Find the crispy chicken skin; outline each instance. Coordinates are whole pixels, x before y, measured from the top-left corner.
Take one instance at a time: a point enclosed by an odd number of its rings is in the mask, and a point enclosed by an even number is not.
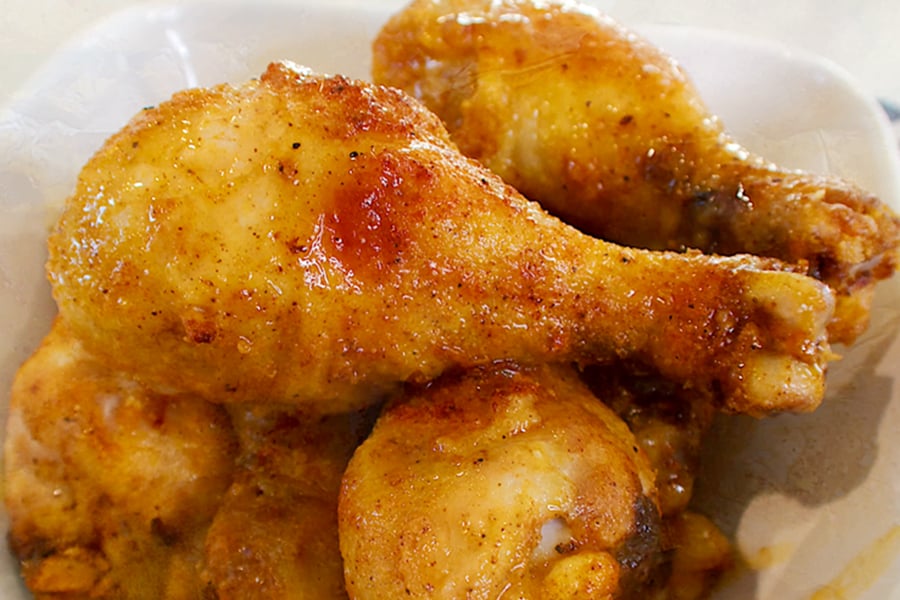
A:
[[[867,326],[873,285],[894,272],[900,256],[900,219],[877,198],[838,178],[784,170],[742,149],[708,110],[686,75],[669,56],[608,18],[574,2],[534,2],[530,0],[416,0],[387,23],[374,43],[373,80],[411,92],[442,118],[462,152],[483,162],[526,196],[585,231],[622,244],[655,249],[694,248],[717,254],[747,253],[770,256],[801,265],[836,291],[837,307],[830,331],[832,342],[852,342]]]
[[[662,544],[654,478],[649,462],[622,421],[592,395],[571,369],[544,367],[525,371],[507,363],[450,375],[391,403],[380,417],[371,436],[357,449],[344,475],[339,507],[340,545],[345,562],[346,584],[350,598],[496,598],[503,597],[552,599],[642,597],[641,592],[652,580]]]
[[[154,388],[188,392],[217,401],[290,403],[308,412],[339,413],[371,404],[406,381],[427,381],[446,371],[508,359],[527,364],[568,361],[588,363],[619,358],[648,366],[669,379],[715,390],[727,409],[754,414],[812,408],[822,399],[825,362],[831,358],[825,328],[834,304],[829,288],[775,260],[748,256],[721,258],[625,248],[587,236],[546,213],[480,165],[460,155],[437,118],[402,92],[277,63],[249,84],[187,91],[141,114],[108,141],[83,169],[77,187],[49,240],[48,271],[59,310],[87,348]]]
[[[338,494],[344,469],[352,453],[370,429],[374,415],[340,415],[318,418],[302,414],[292,407],[231,405],[229,410],[241,447],[233,483],[207,534],[204,578],[219,600],[278,600],[329,600],[346,598],[342,562],[338,544],[337,511]]]
[[[196,567],[203,554],[203,537],[231,480],[236,443],[225,411],[219,406],[189,396],[163,396],[149,392],[86,352],[59,320],[38,351],[20,369],[13,385],[4,454],[4,497],[10,520],[9,543],[21,562],[24,581],[37,598],[58,599],[106,598],[151,600],[200,598],[203,586]]]

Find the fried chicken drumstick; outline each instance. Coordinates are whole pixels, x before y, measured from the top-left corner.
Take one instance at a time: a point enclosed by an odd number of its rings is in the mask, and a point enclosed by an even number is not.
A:
[[[644,364],[673,380],[714,389],[728,410],[757,414],[814,408],[823,395],[824,364],[830,357],[825,329],[834,301],[827,287],[775,260],[746,256],[723,258],[628,249],[587,236],[547,214],[481,166],[459,154],[437,117],[402,92],[337,77],[324,77],[279,62],[249,84],[188,91],[139,115],[88,162],[49,241],[48,271],[60,313],[87,348],[156,389],[188,391],[218,402],[288,402],[311,412],[342,412],[370,404],[406,381],[428,381],[446,370],[508,359],[527,364],[572,361],[583,363],[620,359]]]
[[[742,149],[708,110],[686,75],[669,56],[613,21],[577,3],[522,0],[416,0],[385,25],[374,44],[373,80],[411,92],[442,118],[463,153],[479,159],[525,195],[585,231],[622,244],[657,249],[695,248],[715,255],[745,253],[770,256],[801,265],[835,290],[837,309],[829,328],[832,342],[850,343],[866,328],[874,283],[891,275],[899,261],[900,219],[877,198],[838,178],[784,170]]]
[[[445,599],[486,598],[602,599],[643,597],[664,547],[653,470],[625,423],[588,391],[571,369],[539,368],[531,372],[503,364],[445,377],[387,407],[369,438],[357,449],[345,473],[339,506],[339,530],[349,596],[357,600],[404,597]]]
[[[24,581],[37,599],[119,598],[123,599],[200,598],[204,587],[195,565],[202,560],[205,534],[230,483],[237,446],[225,409],[192,396],[156,394],[89,354],[59,319],[39,349],[19,370],[12,391],[4,454],[4,500],[10,519],[9,544],[20,561]]]

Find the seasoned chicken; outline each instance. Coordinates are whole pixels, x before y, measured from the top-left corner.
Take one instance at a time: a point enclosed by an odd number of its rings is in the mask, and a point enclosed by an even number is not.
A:
[[[651,375],[629,371],[616,365],[588,368],[582,376],[595,395],[602,399],[625,422],[648,457],[655,474],[661,512],[665,516],[672,516],[685,511],[692,497],[694,482],[698,470],[704,436],[711,426],[715,415],[714,403],[710,399],[711,391],[678,385]]]
[[[592,9],[573,2],[537,2],[530,0],[415,0],[386,24],[374,44],[374,80],[413,93],[442,118],[462,152],[483,162],[527,196],[581,229],[617,243],[655,249],[694,248],[717,254],[752,253],[796,263],[834,289],[838,305],[829,331],[833,342],[851,342],[866,328],[874,284],[893,273],[900,258],[900,219],[878,199],[841,179],[782,169],[743,149],[711,114],[682,69],[661,50]]]
[[[21,562],[23,579],[36,598],[56,599],[108,598],[148,600],[202,598],[203,587],[196,566],[202,558],[204,535],[231,480],[236,443],[224,409],[187,395],[164,396],[148,391],[86,352],[59,320],[38,351],[20,369],[13,385],[4,454],[4,497],[10,521],[9,544]]]
[[[373,403],[405,382],[425,382],[450,369],[508,359],[527,364],[570,361],[586,363],[619,359],[645,365],[672,380],[715,390],[727,409],[755,414],[813,408],[822,398],[824,367],[831,357],[825,329],[834,301],[826,286],[774,260],[745,256],[727,258],[628,249],[589,237],[553,218],[484,168],[460,155],[437,118],[402,92],[274,63],[259,79],[245,84],[187,91],[137,116],[87,163],[49,242],[48,270],[59,309],[87,348],[156,389],[186,391],[218,402],[289,402],[308,412],[343,412]]]
[[[338,544],[337,505],[341,478],[349,458],[371,427],[372,418],[365,415],[339,415],[326,418],[310,418],[289,407],[268,407],[232,405],[230,411],[241,446],[234,482],[214,520],[206,540],[206,566],[204,577],[217,599],[322,600],[346,598],[342,562]]]
[[[588,390],[571,369],[544,367],[526,371],[506,363],[485,368],[449,375],[390,404],[378,420],[371,436],[357,449],[344,475],[339,506],[340,547],[344,558],[348,594],[355,600],[390,598],[560,598],[642,598],[654,581],[663,547],[653,471],[626,425]]]
[[[622,418],[634,435],[636,444],[643,450],[654,473],[663,532],[667,550],[661,559],[658,587],[647,597],[656,600],[695,600],[705,597],[722,574],[733,567],[734,558],[730,542],[710,519],[691,510],[689,506],[699,465],[704,436],[712,424],[715,413],[707,390],[679,386],[650,375],[627,370],[615,365],[590,368],[581,375],[593,393]]]

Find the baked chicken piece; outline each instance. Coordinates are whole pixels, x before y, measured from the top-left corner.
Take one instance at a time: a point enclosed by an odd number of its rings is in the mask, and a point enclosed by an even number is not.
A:
[[[204,579],[217,600],[276,600],[332,600],[346,598],[342,561],[338,544],[337,507],[341,479],[349,457],[371,428],[374,415],[339,415],[322,418],[303,415],[291,407],[231,405],[229,410],[241,447],[233,483],[207,534]]]
[[[276,62],[260,78],[242,85],[190,90],[138,115],[88,162],[49,241],[48,271],[59,310],[87,348],[156,389],[186,391],[214,401],[289,403],[307,412],[338,413],[369,405],[408,381],[429,381],[445,371],[508,359],[527,364],[570,361],[584,363],[620,359],[646,365],[672,380],[715,389],[726,409],[754,414],[812,408],[822,399],[825,364],[831,358],[825,329],[834,305],[829,288],[775,260],[748,256],[723,258],[630,249],[592,238],[550,216],[483,167],[459,154],[437,117],[402,92]]]
[[[345,563],[347,589],[351,598],[523,598],[564,599],[642,598],[655,581],[663,546],[652,467],[625,424],[584,386],[572,369],[545,367],[525,371],[511,364],[500,364],[444,377],[389,404],[376,423],[373,433],[356,451],[344,475],[339,506],[340,544]]]
[[[742,148],[710,113],[683,70],[665,53],[595,10],[574,2],[536,2],[529,0],[415,0],[385,25],[374,44],[373,80],[411,92],[442,118],[462,152],[484,163],[529,198],[587,232],[626,245],[657,249],[693,248],[716,254],[746,253],[770,256],[799,265],[836,291],[836,312],[829,329],[832,342],[852,342],[867,326],[873,286],[893,274],[900,258],[900,221],[890,208],[868,193],[841,179],[782,169]]]
[[[236,444],[225,409],[187,395],[164,396],[150,392],[85,351],[58,319],[40,348],[18,371],[12,391],[4,453],[4,498],[10,521],[9,546],[20,560],[25,583],[38,599],[116,598],[121,599],[185,599],[202,597],[203,585],[196,566],[203,558],[204,535],[231,480]]]

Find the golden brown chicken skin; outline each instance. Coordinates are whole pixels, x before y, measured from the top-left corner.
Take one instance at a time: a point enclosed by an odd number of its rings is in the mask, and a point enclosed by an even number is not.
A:
[[[70,599],[104,598],[157,600],[201,598],[204,586],[196,567],[202,559],[204,535],[231,480],[236,443],[225,411],[220,407],[189,396],[163,396],[148,391],[86,352],[59,320],[40,348],[20,369],[13,385],[4,454],[4,498],[10,521],[9,544],[21,562],[23,579],[38,599]]]
[[[278,600],[334,600],[346,597],[342,562],[338,544],[337,507],[341,478],[352,453],[369,431],[374,415],[339,415],[322,418],[305,416],[292,407],[231,405],[229,410],[241,447],[233,483],[216,515],[206,539],[204,579],[219,600]]]
[[[886,205],[846,180],[781,169],[741,148],[709,111],[682,69],[659,49],[604,16],[576,2],[534,2],[530,0],[416,0],[387,23],[374,43],[374,81],[398,87],[421,99],[443,119],[463,153],[477,158],[530,198],[585,231],[622,244],[657,249],[695,248],[718,254],[748,253],[771,256],[800,265],[836,290],[837,310],[829,331],[833,342],[852,342],[867,326],[873,285],[893,273],[900,259],[900,220]]]
[[[279,62],[249,84],[185,91],[159,107],[142,112],[88,162],[49,241],[48,269],[58,307],[86,347],[155,388],[188,391],[219,402],[288,402],[309,411],[339,413],[372,403],[406,381],[428,381],[446,370],[510,358],[526,364],[573,360],[584,363],[620,358],[651,366],[665,377],[715,389],[727,409],[755,414],[812,408],[822,399],[824,366],[830,358],[825,329],[834,301],[827,287],[773,260],[744,256],[721,258],[628,249],[589,237],[553,218],[481,166],[459,154],[437,118],[402,92],[337,77],[325,77]]]
[[[551,599],[639,597],[651,582],[662,546],[653,470],[628,428],[580,382],[573,370],[542,367],[530,372],[505,363],[460,374],[451,374],[389,405],[377,422],[373,433],[356,451],[344,475],[339,508],[340,544],[345,563],[347,589],[351,598],[538,598]]]

